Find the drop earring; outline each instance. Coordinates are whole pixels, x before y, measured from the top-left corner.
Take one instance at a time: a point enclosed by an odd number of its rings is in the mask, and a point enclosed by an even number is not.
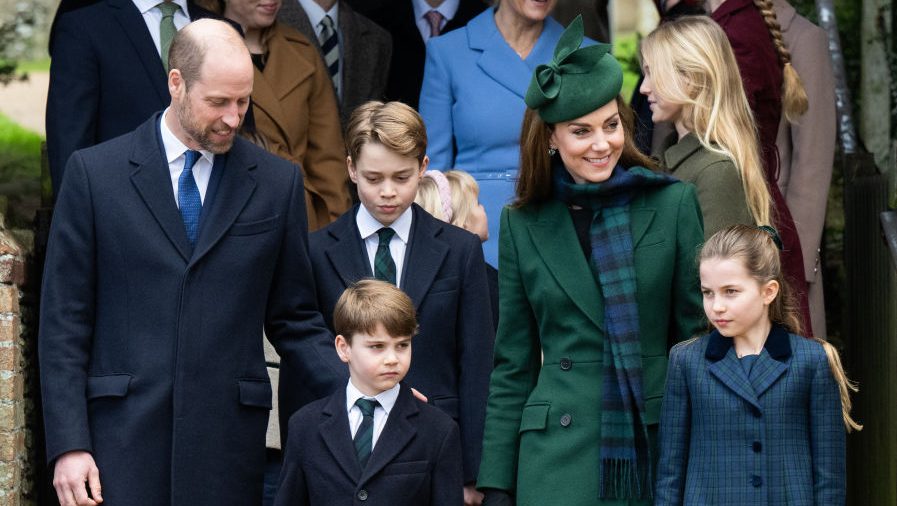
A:
[[[550,156],[554,156],[556,153],[557,155],[557,148],[553,147],[549,147],[548,150],[549,157]]]

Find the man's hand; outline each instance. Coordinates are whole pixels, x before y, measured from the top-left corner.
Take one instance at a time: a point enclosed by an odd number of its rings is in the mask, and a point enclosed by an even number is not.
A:
[[[94,506],[103,502],[99,475],[99,471],[91,454],[85,451],[73,451],[64,454],[56,460],[53,483],[61,506]],[[92,497],[88,496],[88,486]]]
[[[476,490],[475,484],[464,486],[464,506],[481,506],[484,496],[483,494]]]

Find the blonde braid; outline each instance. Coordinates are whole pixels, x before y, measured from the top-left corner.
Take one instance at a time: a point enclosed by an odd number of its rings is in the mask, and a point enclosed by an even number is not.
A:
[[[752,0],[762,15],[778,54],[780,62],[783,66],[782,105],[784,114],[789,123],[793,123],[808,110],[808,98],[800,77],[791,62],[791,55],[785,44],[782,34],[780,25],[777,19],[772,0]]]

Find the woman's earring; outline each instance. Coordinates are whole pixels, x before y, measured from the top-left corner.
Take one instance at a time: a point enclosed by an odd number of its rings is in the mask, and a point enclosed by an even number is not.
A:
[[[550,148],[549,146],[548,151],[549,156],[554,156],[556,153],[557,155],[557,148],[551,147]]]

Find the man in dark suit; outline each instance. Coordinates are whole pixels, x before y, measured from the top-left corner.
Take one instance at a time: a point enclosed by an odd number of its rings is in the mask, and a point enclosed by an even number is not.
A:
[[[422,84],[426,51],[425,44],[431,38],[464,26],[487,7],[485,2],[479,0],[350,0],[356,10],[377,23],[388,31],[392,38],[392,58],[390,63],[386,94],[387,99],[401,101],[417,109]]]
[[[168,104],[166,73],[161,55],[163,38],[161,33],[164,15],[158,0],[63,0],[53,24],[50,47],[51,65],[46,117],[47,146],[54,196],[59,191],[66,162],[75,150],[91,146],[129,132]],[[195,5],[192,0],[172,0],[171,27],[178,29],[195,19],[217,16]]]
[[[279,399],[284,413],[298,409],[297,399],[323,397],[344,381],[344,368],[333,356],[330,334],[316,309],[307,247],[304,191],[300,169],[235,136],[248,107],[253,81],[253,66],[240,34],[221,21],[202,20],[187,26],[173,38],[168,86],[172,105],[128,134],[72,154],[59,196],[49,243],[42,296],[39,347],[48,461],[55,464],[54,485],[62,505],[90,505],[103,499],[107,504],[148,505],[245,505],[259,502],[265,458],[265,433],[272,391],[265,367],[261,336],[262,327],[293,376],[282,381],[294,389]]]
[[[331,73],[339,101],[341,121],[344,127],[355,108],[370,100],[380,100],[384,98],[392,47],[389,34],[375,23],[356,12],[344,0],[284,0],[278,15],[278,20],[297,29],[316,45]],[[333,31],[323,27],[328,23],[332,23]]]

